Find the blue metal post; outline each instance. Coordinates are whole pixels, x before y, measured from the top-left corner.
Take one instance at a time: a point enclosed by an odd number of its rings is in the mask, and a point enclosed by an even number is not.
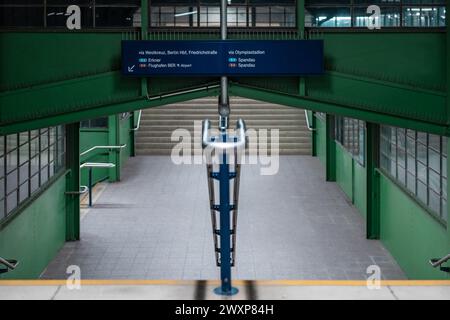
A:
[[[231,295],[236,294],[238,290],[232,287],[231,270],[231,253],[230,214],[231,210],[230,201],[230,169],[225,149],[224,151],[222,161],[220,165],[219,176],[220,198],[220,203],[219,207],[220,215],[220,256],[221,278],[221,287],[215,289],[215,293],[223,295]],[[227,134],[222,134],[223,142],[227,142]]]

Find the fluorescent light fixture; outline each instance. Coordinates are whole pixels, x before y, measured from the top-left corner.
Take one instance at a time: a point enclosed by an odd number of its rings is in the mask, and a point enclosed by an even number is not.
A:
[[[193,15],[197,13],[197,11],[191,11],[193,12],[188,12],[175,14],[175,17],[180,17],[184,16]]]

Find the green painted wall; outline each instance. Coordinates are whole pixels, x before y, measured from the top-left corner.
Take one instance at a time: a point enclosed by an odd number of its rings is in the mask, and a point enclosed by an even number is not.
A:
[[[370,32],[347,31],[341,32],[324,33],[326,66],[328,70],[333,70],[344,73],[363,76],[374,79],[386,80],[395,83],[409,84],[421,88],[426,88],[445,91],[446,85],[446,34],[442,32]]]
[[[339,143],[336,143],[336,182],[342,189],[349,199],[353,200],[353,161],[351,157],[344,149]]]
[[[314,134],[316,138],[315,139],[316,146],[317,156],[324,167],[326,166],[326,126],[325,121],[320,118],[321,117],[316,117],[316,129],[313,134]]]
[[[341,188],[365,219],[366,217],[367,207],[367,196],[366,192],[367,188],[366,183],[366,168],[353,159],[350,153],[345,150],[339,143],[336,143],[336,181]]]
[[[445,273],[431,267],[428,262],[430,258],[436,258],[444,256],[448,253],[448,241],[446,228],[438,222],[420,206],[407,195],[387,177],[381,174],[380,181],[380,203],[381,225],[381,239],[386,247],[395,258],[404,271],[410,279],[450,279]]]
[[[409,279],[450,279],[448,275],[430,266],[428,261],[432,258],[439,258],[448,254],[450,245],[449,230],[436,220],[422,207],[386,176],[380,174],[379,204],[380,208],[380,239],[396,260],[404,271]],[[336,143],[335,165],[336,169],[336,181],[345,193],[353,202],[360,213],[366,218],[367,212],[367,173],[366,168],[357,163],[351,156],[340,144]],[[317,119],[316,141],[319,158],[322,163],[326,162],[324,158],[325,148],[325,123]]]
[[[20,263],[17,269],[4,275],[0,275],[0,279],[33,279],[39,277],[46,267],[48,263],[52,260],[65,241],[66,235],[66,202],[65,193],[66,181],[65,176],[61,176],[38,198],[17,215],[12,221],[0,228],[0,256],[17,259]]]
[[[357,162],[353,159],[353,202],[356,207],[365,219],[367,216],[367,172],[366,168],[362,166]]]
[[[29,84],[38,84],[79,77],[83,75],[93,74],[108,71],[120,69],[120,58],[122,33],[118,32],[101,33],[83,32],[14,32],[12,33],[0,33],[0,37],[2,44],[2,55],[0,59],[0,70],[2,70],[0,80],[0,90],[8,89],[25,86]],[[29,48],[33,48],[33,60],[29,56]]]

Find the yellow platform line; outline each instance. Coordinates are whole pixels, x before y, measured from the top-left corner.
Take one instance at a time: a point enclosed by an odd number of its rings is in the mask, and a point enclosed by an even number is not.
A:
[[[361,280],[263,280],[254,282],[256,286],[344,286],[353,287],[358,286],[363,287],[367,286],[367,281]],[[81,285],[92,286],[159,286],[169,285],[176,286],[195,286],[197,281],[169,280],[81,280]],[[450,280],[384,280],[379,282],[381,286],[450,286]],[[65,286],[67,282],[66,280],[0,280],[0,286]],[[237,280],[232,283],[237,286],[243,286],[247,283],[241,280]],[[216,280],[207,281],[207,285],[218,285],[221,283]]]

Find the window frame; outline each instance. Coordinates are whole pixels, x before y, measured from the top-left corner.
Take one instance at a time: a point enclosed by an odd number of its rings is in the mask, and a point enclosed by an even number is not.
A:
[[[0,169],[2,172],[0,181],[4,185],[0,195],[0,228],[7,221],[8,221],[38,194],[47,188],[55,178],[60,176],[65,170],[66,144],[66,132],[64,126],[54,127],[22,132],[4,136],[0,136],[3,141],[2,145],[3,165]],[[13,168],[8,168],[8,154],[15,154]],[[11,148],[8,147],[8,138],[16,144]],[[13,187],[8,189],[8,185],[11,178],[13,182]],[[43,162],[41,157],[47,157],[47,161]],[[37,164],[37,170],[33,170],[34,164]],[[37,181],[37,187],[33,187]],[[50,135],[54,133],[53,139]],[[37,151],[33,149],[37,147]]]
[[[335,116],[334,133],[333,137],[336,143],[338,143],[345,151],[349,153],[352,157],[361,167],[366,168],[366,138],[367,136],[366,123],[362,120],[341,116]],[[357,145],[355,145],[355,138],[357,142]]]
[[[310,8],[350,8],[350,27],[334,27],[306,26],[305,24],[305,28],[310,29],[326,31],[330,31],[335,30],[335,31],[356,30],[360,31],[367,30],[368,32],[381,31],[412,31],[410,32],[421,31],[430,32],[437,31],[446,32],[446,26],[404,26],[404,9],[408,8],[445,8],[446,4],[437,4],[432,2],[432,0],[428,3],[405,3],[405,0],[400,0],[396,3],[387,2],[385,3],[374,3],[368,0],[364,4],[363,2],[359,3],[354,0],[348,0],[347,4],[336,4],[331,3],[315,4],[310,5],[305,2],[305,13]],[[399,26],[382,26],[380,30],[370,30],[365,26],[355,26],[355,17],[354,15],[355,9],[367,7],[373,4],[377,5],[383,8],[399,8]]]
[[[448,155],[444,151],[444,147],[447,137],[434,135],[414,130],[381,125],[380,132],[379,161],[379,170],[425,210],[435,219],[445,226],[448,226],[447,215],[448,196],[446,188],[448,181],[447,170],[444,171],[444,167],[447,162]],[[405,166],[405,181],[404,183],[399,179],[398,166],[398,130],[405,130]],[[438,154],[439,160],[439,172],[430,167],[430,148],[430,136],[435,137],[439,137],[439,151],[432,150]],[[439,190],[438,192],[431,187],[430,180],[430,170],[439,176]],[[414,159],[414,174],[408,170],[408,155],[412,155]],[[438,202],[439,210],[433,209],[433,204],[430,199],[433,192],[438,198]],[[414,138],[414,156],[408,150],[408,138]],[[384,128],[388,128],[390,133],[389,138],[385,136]],[[389,154],[385,153],[386,144],[390,145]],[[392,171],[392,165],[395,157],[395,175]],[[386,168],[383,157],[388,160],[389,168]],[[410,175],[414,179],[413,183],[409,184]],[[426,151],[424,157],[420,157],[421,151]],[[420,174],[420,168],[424,168],[424,174]],[[392,147],[395,147],[395,154],[393,158]],[[414,185],[414,191],[409,187]],[[425,191],[424,198],[421,191]],[[419,135],[423,136],[425,139],[420,138]],[[395,142],[391,137],[395,136]],[[422,190],[423,186],[426,189]],[[395,131],[395,135],[392,132]]]

